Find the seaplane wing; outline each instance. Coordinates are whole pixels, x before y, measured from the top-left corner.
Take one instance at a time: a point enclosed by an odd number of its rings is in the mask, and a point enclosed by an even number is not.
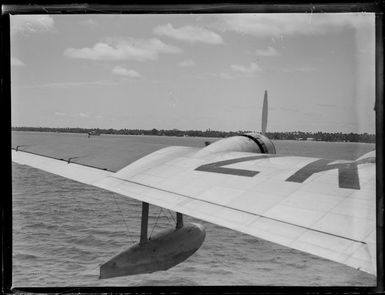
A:
[[[162,207],[263,239],[332,260],[372,274],[376,274],[375,166],[375,151],[371,152],[354,161],[341,161],[253,152],[248,146],[259,144],[258,149],[263,150],[263,141],[256,141],[264,136],[237,136],[220,140],[203,148],[172,146],[155,151],[127,165],[121,161],[119,169],[107,169],[102,159],[98,165],[97,156],[89,157],[92,161],[86,162],[87,156],[72,158],[58,154],[42,153],[37,149],[14,147],[12,151],[12,160],[17,163],[32,166],[71,179],[101,188],[135,199]],[[64,147],[60,150],[65,154],[69,150]]]

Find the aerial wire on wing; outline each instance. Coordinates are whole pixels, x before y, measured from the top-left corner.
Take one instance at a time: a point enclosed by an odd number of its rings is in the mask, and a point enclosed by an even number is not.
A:
[[[122,211],[115,197],[115,193],[113,193],[113,197],[116,205],[118,209],[125,224],[127,230],[128,236],[131,242],[131,243],[135,243],[132,238],[131,235],[131,233],[128,226],[126,219],[125,219]]]
[[[161,206],[155,222],[153,227],[149,236],[149,239],[151,239],[151,237],[156,226],[157,226],[159,218],[161,214],[162,212],[163,214],[167,219],[169,224],[173,225],[173,224],[170,220],[168,216],[168,214],[164,213],[163,209]],[[171,212],[168,208],[167,210],[171,218],[174,223],[175,225],[176,223],[176,221]]]
[[[167,209],[174,223],[176,223],[176,221],[171,212],[169,209]]]
[[[163,213],[165,217],[167,218],[168,222],[171,226],[173,225],[168,216],[166,215],[168,214]],[[161,207],[162,213],[163,211],[163,210]]]
[[[161,209],[163,208],[160,208],[159,212],[154,225],[152,229],[150,234],[149,239],[151,239],[152,235],[153,232],[157,224],[159,218],[162,211]]]

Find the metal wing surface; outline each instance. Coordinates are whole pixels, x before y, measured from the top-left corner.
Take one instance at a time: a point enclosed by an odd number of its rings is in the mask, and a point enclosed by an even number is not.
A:
[[[60,160],[13,149],[12,158],[14,162],[27,165],[162,207],[276,243],[348,265],[372,274],[376,274],[375,168],[375,155],[373,151],[355,161],[331,161],[315,158],[259,154],[244,152],[212,152],[208,149],[174,146],[155,151],[116,171],[111,171],[89,167],[87,163],[68,159]]]

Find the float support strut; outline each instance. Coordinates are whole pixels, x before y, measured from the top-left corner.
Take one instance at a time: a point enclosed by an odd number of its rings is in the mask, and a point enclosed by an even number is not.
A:
[[[182,228],[183,226],[183,214],[177,212],[176,215],[177,218],[176,229]]]
[[[149,204],[145,202],[142,202],[142,211],[141,224],[141,228],[140,243],[144,243],[147,242],[148,222],[149,208]]]

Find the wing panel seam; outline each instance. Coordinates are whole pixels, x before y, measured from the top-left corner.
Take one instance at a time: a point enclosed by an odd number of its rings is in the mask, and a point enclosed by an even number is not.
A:
[[[231,207],[225,205],[221,205],[210,201],[204,200],[190,196],[170,191],[152,186],[133,181],[113,176],[109,176],[122,181],[131,183],[142,186],[172,194],[177,195],[191,199],[199,201],[218,206],[233,210],[244,213],[271,220],[290,225],[308,230],[328,235],[344,239],[362,244],[366,245],[366,242],[350,238],[335,234],[303,226],[295,224],[290,222],[284,221],[274,218],[246,211],[246,210],[239,209]]]

